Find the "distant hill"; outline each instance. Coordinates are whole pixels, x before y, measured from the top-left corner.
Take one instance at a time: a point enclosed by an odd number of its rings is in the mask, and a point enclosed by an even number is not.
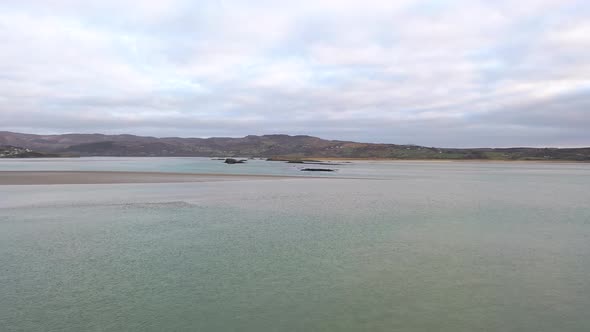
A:
[[[45,153],[90,156],[191,156],[214,157],[236,156],[249,157],[279,157],[291,159],[304,158],[375,158],[398,159],[467,160],[553,160],[590,161],[590,148],[485,148],[463,149],[426,147],[411,145],[360,143],[348,141],[328,140],[310,136],[269,135],[257,136],[251,135],[240,138],[219,137],[215,138],[190,138],[168,137],[162,138],[128,135],[78,134],[48,135],[39,135],[8,132],[0,132],[0,145],[8,145]]]
[[[31,149],[6,145],[0,145],[0,158],[41,158],[56,157],[60,157],[60,155],[56,154],[40,153],[42,152],[32,151]]]

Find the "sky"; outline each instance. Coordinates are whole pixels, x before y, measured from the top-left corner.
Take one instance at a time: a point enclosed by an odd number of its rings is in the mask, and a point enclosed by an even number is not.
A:
[[[1,0],[0,13],[0,130],[45,134],[58,133],[126,133],[138,135],[196,137],[261,135],[278,133],[311,135],[331,139],[452,147],[555,146],[590,146],[590,2],[586,0],[497,0],[491,1],[395,0],[312,0],[282,1],[273,0],[211,1],[166,0]]]

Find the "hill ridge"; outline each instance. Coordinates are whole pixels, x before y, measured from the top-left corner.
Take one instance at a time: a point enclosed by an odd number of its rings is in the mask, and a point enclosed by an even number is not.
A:
[[[257,157],[318,158],[372,158],[395,159],[469,160],[555,160],[590,161],[590,148],[530,148],[526,147],[506,148],[445,148],[379,143],[364,143],[340,140],[328,140],[313,136],[305,135],[272,134],[262,135],[249,135],[242,137],[218,137],[202,138],[164,137],[142,136],[127,134],[107,135],[98,133],[86,134],[71,133],[67,134],[41,135],[0,131],[0,145],[7,145],[48,153],[88,156],[189,156],[212,157],[234,156]]]

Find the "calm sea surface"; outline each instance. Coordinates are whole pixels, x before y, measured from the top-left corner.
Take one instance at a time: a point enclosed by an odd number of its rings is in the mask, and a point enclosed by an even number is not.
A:
[[[339,170],[323,179],[256,180],[177,184],[113,184],[91,185],[0,186],[0,331],[471,331],[590,331],[590,164],[375,162],[357,162],[333,167]],[[244,165],[229,165],[203,158],[82,158],[70,159],[0,161],[0,170],[95,170],[296,175],[307,176],[298,165],[253,160]]]

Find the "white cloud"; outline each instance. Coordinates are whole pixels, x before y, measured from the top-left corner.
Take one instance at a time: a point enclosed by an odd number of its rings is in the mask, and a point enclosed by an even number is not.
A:
[[[559,121],[563,113],[571,120],[590,115],[582,100],[590,96],[590,61],[587,57],[590,7],[585,1],[530,0],[518,2],[508,1],[307,1],[280,3],[273,1],[113,1],[58,1],[8,0],[0,3],[0,43],[5,46],[0,54],[0,119],[3,129],[28,129],[39,132],[120,130],[120,132],[196,136],[279,132],[329,135],[334,138],[398,142],[411,141],[389,132],[405,133],[413,142],[430,145],[447,144],[505,145],[507,137],[513,137],[513,145],[590,144],[590,135],[570,128],[572,121]],[[446,137],[442,128],[452,128],[456,134]],[[553,116],[555,125],[547,136],[547,126]],[[575,95],[578,103],[565,103],[570,95]],[[522,116],[504,117],[504,113],[519,112]],[[550,106],[561,112],[545,112]],[[492,134],[502,125],[502,134]],[[486,134],[476,135],[475,128]]]

